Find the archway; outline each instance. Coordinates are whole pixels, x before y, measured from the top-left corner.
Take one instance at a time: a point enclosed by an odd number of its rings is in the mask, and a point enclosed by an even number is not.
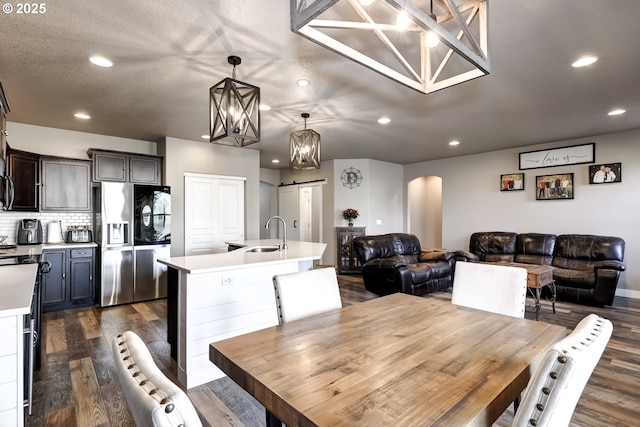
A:
[[[408,216],[407,221],[408,227],[408,232],[414,234],[419,238],[422,248],[442,248],[442,178],[435,176],[422,176],[413,180],[408,183],[408,204],[407,208]]]

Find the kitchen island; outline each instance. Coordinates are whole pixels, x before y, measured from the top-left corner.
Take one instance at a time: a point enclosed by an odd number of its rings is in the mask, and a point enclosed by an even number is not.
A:
[[[290,241],[286,250],[276,249],[282,241],[274,239],[226,242],[237,249],[228,253],[175,257],[157,260],[168,266],[168,300],[167,304],[168,340],[171,345],[171,356],[177,363],[179,380],[188,389],[220,378],[226,375],[209,361],[209,343],[276,325],[278,321],[277,307],[272,279],[274,275],[308,270],[313,267],[313,261],[320,259],[326,247],[325,243]]]

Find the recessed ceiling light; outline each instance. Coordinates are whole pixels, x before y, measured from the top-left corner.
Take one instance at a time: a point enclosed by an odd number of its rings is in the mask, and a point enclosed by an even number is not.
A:
[[[74,116],[75,117],[79,119],[87,120],[91,118],[88,114],[78,112],[80,113],[75,113]]]
[[[90,62],[98,66],[108,68],[113,66],[113,62],[106,58],[99,56],[93,56],[89,58]]]
[[[615,109],[609,112],[608,113],[609,116],[614,116],[623,114],[627,111],[624,109]]]
[[[202,136],[201,134],[201,138],[203,139],[207,139],[207,141],[210,137],[210,135],[203,134]]]
[[[298,79],[296,83],[297,83],[297,85],[301,87],[305,87],[310,85],[310,81],[307,79],[301,78],[303,79]]]
[[[272,162],[272,163],[277,164],[281,162],[277,159],[273,159]]]
[[[577,60],[572,63],[572,67],[577,68],[584,67],[590,65],[594,63],[598,60],[598,57],[594,56],[583,56]]]
[[[271,110],[271,106],[264,104],[260,104],[259,107],[260,110],[263,111],[267,111]]]
[[[456,146],[460,144],[461,143],[457,140],[453,140],[449,142],[449,145],[452,146]]]
[[[378,119],[378,123],[381,124],[386,124],[390,123],[391,119],[388,117],[382,117]]]

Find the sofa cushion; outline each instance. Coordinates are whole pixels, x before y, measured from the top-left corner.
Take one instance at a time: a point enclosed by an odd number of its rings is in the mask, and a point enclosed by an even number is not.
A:
[[[560,268],[578,270],[593,270],[594,266],[600,261],[611,260],[623,261],[625,244],[623,239],[615,237],[588,235],[569,234],[567,235],[560,235],[557,237],[552,265]]]
[[[558,285],[584,289],[591,289],[595,287],[596,281],[595,269],[586,270],[582,270],[558,268],[556,267],[553,271],[553,277]]]
[[[469,251],[479,256],[480,260],[488,262],[506,261],[509,262],[514,261],[517,233],[507,232],[478,232],[471,235],[470,242]]]
[[[518,234],[516,241],[516,249],[515,262],[528,264],[551,265],[557,236],[553,234],[529,233]]]
[[[447,277],[451,275],[451,265],[447,262],[429,262],[431,263],[408,264],[407,267],[410,270],[413,284],[417,285],[425,282],[431,279]]]
[[[409,260],[415,263],[421,251],[419,239],[414,235],[402,233],[395,233],[386,235],[364,236],[354,239],[353,244],[360,261],[363,264],[371,260],[379,258],[389,258],[398,255],[405,255],[414,256]]]

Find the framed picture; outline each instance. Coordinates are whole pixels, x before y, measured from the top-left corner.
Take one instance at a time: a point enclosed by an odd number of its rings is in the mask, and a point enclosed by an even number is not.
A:
[[[536,200],[546,200],[569,199],[574,199],[574,173],[567,173],[565,174],[560,174],[536,176]]]
[[[621,182],[621,163],[610,163],[608,164],[598,164],[589,166],[589,184],[595,184]]]
[[[559,148],[519,153],[519,170],[561,166],[574,164],[595,163],[595,143],[585,144]]]
[[[524,173],[514,173],[512,174],[508,174],[500,175],[500,191],[513,191],[524,190]]]

